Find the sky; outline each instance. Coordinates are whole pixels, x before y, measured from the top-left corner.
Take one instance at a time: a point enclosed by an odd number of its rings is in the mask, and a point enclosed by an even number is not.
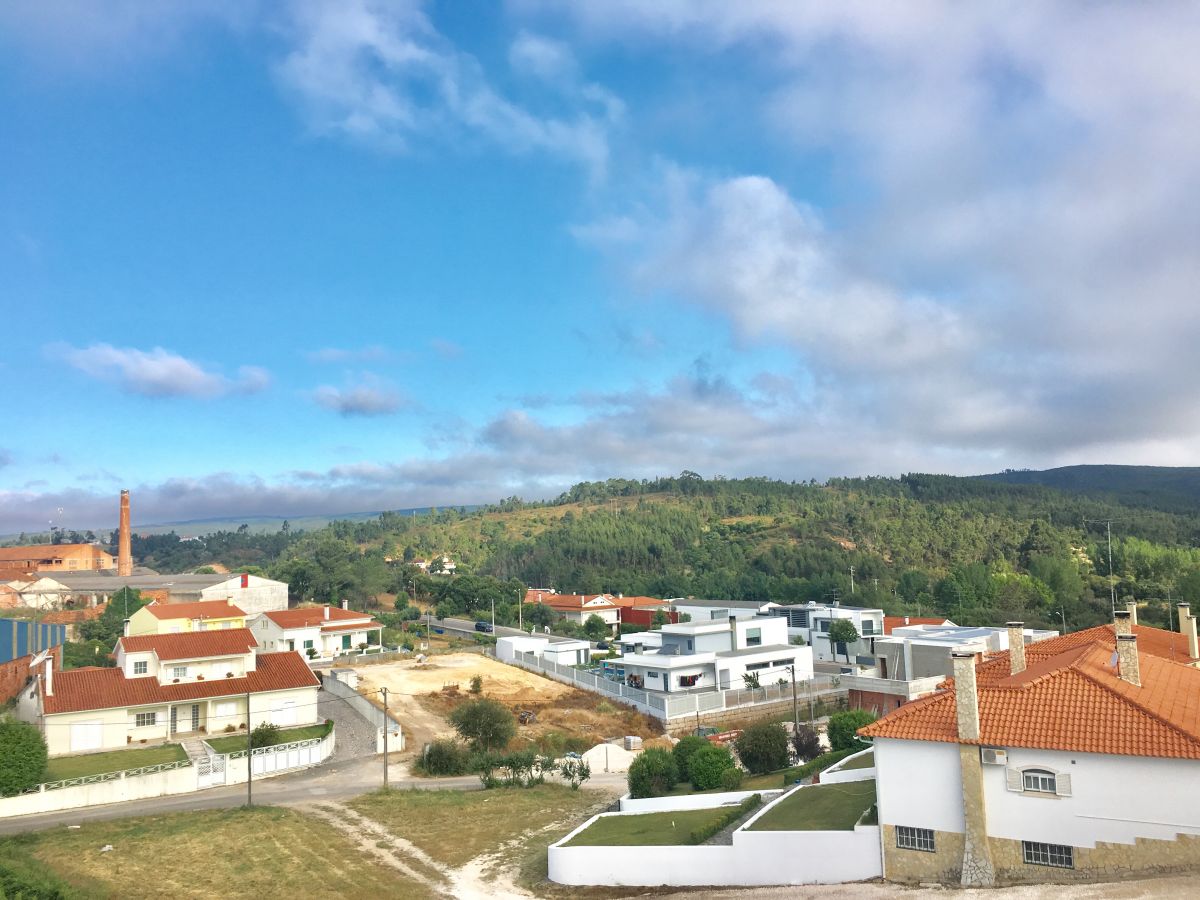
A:
[[[1200,203],[1200,8],[1193,4],[937,2],[568,2],[424,3],[413,0],[109,0],[9,0],[0,12],[0,377],[14,397],[0,442],[0,532],[113,526],[120,488],[133,491],[134,524],[216,517],[319,514],[551,497],[578,480],[698,473],[802,480],[914,471],[962,474],[1084,463],[1194,465],[1200,445]]]

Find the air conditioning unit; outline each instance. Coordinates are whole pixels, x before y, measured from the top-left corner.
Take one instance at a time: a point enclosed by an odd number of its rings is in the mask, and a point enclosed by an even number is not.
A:
[[[1001,748],[981,747],[981,762],[986,765],[1007,766],[1007,751]]]

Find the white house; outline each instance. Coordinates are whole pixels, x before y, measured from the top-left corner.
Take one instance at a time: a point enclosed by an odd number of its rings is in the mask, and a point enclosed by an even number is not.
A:
[[[556,618],[563,619],[582,625],[593,615],[599,617],[611,632],[619,626],[621,607],[606,595],[582,595],[547,593],[534,589],[526,592],[525,603],[544,606],[550,610]]]
[[[37,665],[37,677],[18,696],[18,718],[37,724],[44,733],[50,756],[115,749],[175,739],[179,736],[243,732],[267,721],[284,727],[316,723],[319,681],[297,653],[257,653],[254,638],[248,629],[121,637],[116,647],[116,668],[89,667],[55,672],[51,655]]]
[[[1183,635],[1130,624],[1128,612],[1117,613],[1117,622],[1026,646],[1015,623],[1009,650],[981,663],[968,651],[953,655],[954,679],[947,689],[906,704],[858,733],[873,740],[885,878],[903,882],[939,881],[967,886],[1124,878],[1140,874],[1200,870],[1200,671],[1191,664],[1198,656],[1195,619],[1182,610]]]
[[[531,653],[545,660],[569,666],[590,663],[591,647],[589,641],[572,639],[554,639],[539,635],[514,635],[500,637],[496,644],[496,656],[500,661],[511,662],[520,654]]]
[[[841,662],[852,668],[861,663],[871,665],[875,638],[884,635],[884,617],[882,609],[852,607],[838,604],[830,605],[811,603],[772,607],[767,614],[785,619],[788,623],[789,636],[801,638],[813,648],[815,659],[820,662]],[[831,642],[828,636],[833,621],[839,619],[849,620],[861,638],[849,644]]]
[[[252,631],[264,649],[277,651],[295,650],[309,659],[327,659],[358,648],[364,645],[380,643],[383,625],[369,614],[326,605],[265,612],[251,622]]]
[[[703,622],[716,620],[726,621],[730,618],[750,618],[767,613],[778,605],[772,602],[699,600],[687,598],[674,598],[669,601],[673,610],[682,615],[687,615],[692,622]]]

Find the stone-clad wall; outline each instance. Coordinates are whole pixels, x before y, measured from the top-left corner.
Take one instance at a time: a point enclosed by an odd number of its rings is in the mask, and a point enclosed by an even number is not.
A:
[[[884,875],[887,880],[906,884],[931,883],[960,884],[964,843],[964,834],[940,831],[935,832],[935,852],[901,849],[896,846],[895,825],[881,825],[881,838],[883,842]]]

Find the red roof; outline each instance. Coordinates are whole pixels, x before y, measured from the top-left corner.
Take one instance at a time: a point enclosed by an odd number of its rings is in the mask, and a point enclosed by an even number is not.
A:
[[[607,599],[615,605],[622,608],[648,608],[669,606],[668,602],[661,599],[643,596],[624,596],[604,595]]]
[[[1010,674],[1008,652],[1001,653],[976,666],[980,719],[980,740],[959,739],[952,679],[937,693],[911,702],[858,732],[864,736],[1139,756],[1200,759],[1200,670],[1171,659],[1172,633],[1143,626],[1137,627],[1141,687],[1122,680],[1111,663],[1116,648],[1112,625],[1099,627],[1026,646],[1027,668],[1016,675]]]
[[[581,610],[586,609],[612,609],[619,608],[614,599],[604,594],[592,595],[582,595],[547,593],[533,590],[527,591],[525,603],[540,604],[557,609]],[[597,599],[602,602],[596,604]]]
[[[890,635],[895,627],[927,625],[941,626],[950,621],[942,617],[924,617],[890,616],[884,615],[883,630],[884,635]]]
[[[266,612],[264,615],[281,628],[286,629],[309,627],[330,623],[371,620],[370,614],[328,606],[318,606]],[[328,610],[327,617],[324,610]]]
[[[227,618],[242,617],[246,615],[244,611],[225,600],[178,603],[168,603],[152,602],[143,608],[159,620]]]
[[[373,619],[363,624],[331,624],[322,626],[321,631],[325,633],[340,632],[350,632],[368,629],[381,628],[383,624]]]
[[[216,679],[178,684],[160,684],[156,678],[147,676],[127,678],[121,669],[89,667],[55,672],[53,676],[54,696],[45,696],[43,680],[43,709],[47,715],[70,712],[150,705],[318,686],[320,681],[297,652],[289,651],[256,655],[257,670],[239,678]]]
[[[161,660],[192,659],[243,654],[257,646],[257,642],[248,628],[155,635],[124,636],[118,639],[118,646],[123,647],[126,653],[152,651]]]

